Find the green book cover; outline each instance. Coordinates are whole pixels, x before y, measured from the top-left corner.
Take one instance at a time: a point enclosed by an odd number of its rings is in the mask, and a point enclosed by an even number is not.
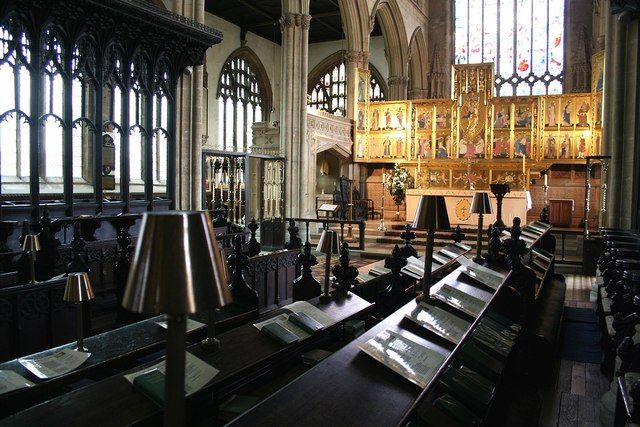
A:
[[[460,352],[460,357],[463,363],[479,373],[496,382],[499,380],[504,369],[504,363],[489,354],[472,341],[464,346]]]
[[[288,317],[288,321],[299,327],[306,332],[312,334],[317,331],[323,329],[323,325],[304,313],[300,312],[296,312],[298,313],[293,313]]]
[[[279,342],[283,344],[291,344],[297,342],[300,338],[296,335],[279,324],[277,323],[270,323],[262,327],[261,331],[267,335],[275,339]]]
[[[134,387],[153,400],[157,405],[164,406],[165,382],[165,376],[158,369],[154,369],[136,377],[133,381]]]
[[[490,404],[493,397],[493,391],[482,387],[478,387],[478,383],[464,374],[456,368],[452,366],[441,377],[440,382],[448,389],[450,393],[456,397],[462,402],[479,413],[484,414]]]

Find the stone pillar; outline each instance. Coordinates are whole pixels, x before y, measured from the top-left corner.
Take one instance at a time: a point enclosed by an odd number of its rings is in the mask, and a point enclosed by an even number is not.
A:
[[[355,120],[355,112],[357,108],[357,69],[369,70],[369,52],[365,51],[348,51],[345,57],[348,78],[347,89],[347,118]],[[358,189],[360,194],[364,195],[363,181],[360,180],[362,165],[353,162],[348,168],[348,174],[344,174],[354,181],[354,187]]]
[[[407,99],[407,93],[409,77],[405,76],[392,76],[388,78],[388,100],[403,100]]]
[[[286,160],[286,217],[302,217],[311,215],[313,211],[313,199],[315,192],[315,176],[309,176],[310,166],[316,161],[311,154],[310,145],[306,140],[307,88],[308,62],[308,35],[311,17],[309,13],[309,0],[282,0],[282,16],[280,20],[282,35],[281,111],[280,116],[281,129],[280,138],[280,146]]]
[[[621,188],[622,177],[623,133],[624,119],[625,79],[620,77],[620,73],[626,68],[626,28],[613,15],[610,19],[610,30],[611,36],[606,39],[607,49],[611,51],[611,60],[606,63],[605,78],[607,85],[605,95],[609,109],[607,118],[607,134],[609,153],[612,157],[609,175],[609,198],[610,204],[608,208],[607,223],[614,228],[620,226],[620,200],[623,195]]]
[[[191,138],[190,144],[191,152],[191,166],[190,209],[197,210],[202,209],[202,146],[204,142],[203,112],[204,98],[204,66],[200,65],[193,68],[192,85],[192,89],[193,93],[192,97]],[[199,23],[204,24],[205,0],[195,0],[194,9],[194,20]]]

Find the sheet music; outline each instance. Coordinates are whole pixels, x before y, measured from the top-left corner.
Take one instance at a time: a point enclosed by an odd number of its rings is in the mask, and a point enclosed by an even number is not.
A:
[[[472,316],[477,317],[485,305],[485,302],[481,300],[448,285],[449,284],[443,284],[434,295],[435,297],[460,310]]]
[[[404,316],[438,335],[450,341],[455,344],[459,343],[465,333],[470,327],[471,323],[464,320],[436,306],[422,302],[410,313]]]
[[[255,323],[253,324],[259,331],[266,325],[276,323],[296,335],[302,340],[304,340],[312,335],[288,320],[291,313],[297,313],[301,312],[314,319],[325,327],[329,326],[335,323],[337,321],[313,305],[305,301],[299,301],[283,307],[287,312],[261,322]]]
[[[381,332],[366,342],[359,344],[359,348],[367,354],[393,370],[420,387],[425,388],[433,377],[438,369],[445,360],[445,356],[419,344],[390,330],[386,330]]]
[[[34,385],[31,381],[29,381],[17,373],[13,371],[7,370],[0,370],[0,395],[18,389],[30,387]]]
[[[220,371],[188,352],[186,352],[185,365],[185,394],[188,396],[194,393],[203,387],[215,377]],[[138,376],[149,372],[156,369],[160,371],[164,376],[166,367],[165,359],[156,364],[131,374],[123,375],[127,380],[133,384],[134,379]]]
[[[39,378],[44,379],[52,378],[72,371],[80,366],[90,357],[91,353],[78,351],[66,348],[48,356],[37,358],[21,358],[17,361]]]
[[[206,325],[205,324],[188,318],[186,322],[186,332],[188,333],[198,329],[206,327]],[[168,328],[166,319],[165,321],[162,321],[154,322],[158,325],[164,329]]]

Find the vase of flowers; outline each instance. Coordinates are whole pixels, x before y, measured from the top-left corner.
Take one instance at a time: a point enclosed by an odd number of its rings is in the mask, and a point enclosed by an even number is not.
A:
[[[389,175],[387,181],[387,186],[396,206],[396,220],[399,220],[400,214],[399,209],[401,204],[405,201],[407,189],[413,186],[413,177],[408,173],[407,169],[396,163],[393,170]]]

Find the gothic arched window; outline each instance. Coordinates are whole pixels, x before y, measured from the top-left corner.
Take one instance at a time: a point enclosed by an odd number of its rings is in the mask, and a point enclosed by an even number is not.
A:
[[[563,68],[564,64],[564,1],[552,0],[455,0],[455,63],[460,64],[494,62],[496,78],[496,95],[501,96],[552,94],[562,93]]]
[[[332,66],[317,80],[315,84],[309,86],[309,105],[314,108],[328,112],[332,114],[345,117],[346,113],[346,99],[347,85],[346,66],[344,60]],[[370,86],[370,101],[385,101],[385,96],[384,88],[381,83],[382,79],[377,70],[370,64],[371,75]]]
[[[267,120],[270,107],[270,94],[265,92],[269,91],[264,70],[254,54],[248,53],[243,54],[238,52],[231,55],[223,68],[220,78],[217,95],[218,99],[218,131],[219,139],[218,144],[220,148],[226,151],[247,151],[252,143],[252,127],[253,123]]]

